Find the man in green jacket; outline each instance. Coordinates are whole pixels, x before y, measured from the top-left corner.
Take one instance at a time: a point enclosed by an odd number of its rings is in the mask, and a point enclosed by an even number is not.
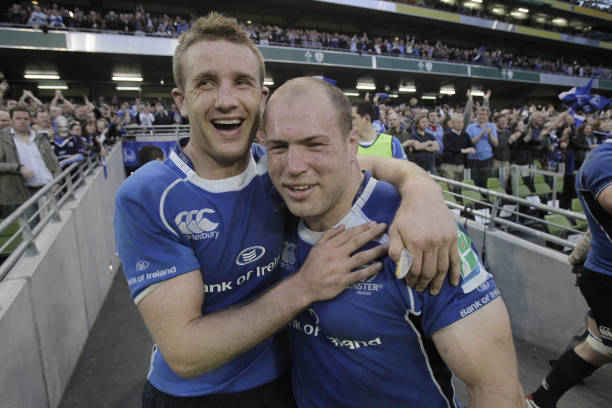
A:
[[[33,194],[60,174],[60,168],[59,163],[50,145],[44,136],[33,131],[30,127],[31,119],[29,111],[26,107],[17,105],[9,111],[11,125],[0,132],[0,217],[6,217],[14,211]]]

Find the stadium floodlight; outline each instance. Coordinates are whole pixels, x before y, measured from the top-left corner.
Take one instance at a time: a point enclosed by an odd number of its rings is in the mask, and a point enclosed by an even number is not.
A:
[[[396,94],[390,94],[389,97],[392,98],[397,98],[400,96]]]
[[[273,78],[265,78],[263,84],[265,86],[272,86],[274,85],[274,81]]]
[[[44,90],[67,90],[68,88],[69,87],[65,84],[40,84],[36,87],[39,89]]]
[[[475,3],[482,4],[482,0],[470,0]]]
[[[423,95],[422,94],[421,99],[428,100],[435,100],[438,98],[434,95]]]
[[[121,91],[141,91],[141,88],[138,86],[118,86],[117,85],[116,90]]]
[[[447,95],[455,95],[455,90],[453,86],[445,86],[447,87],[442,87],[440,90],[440,94]]]
[[[143,77],[138,74],[113,74],[112,79],[113,81],[120,82],[141,82],[143,81]]]
[[[357,97],[361,95],[358,92],[344,91],[344,93],[346,96],[353,97]]]
[[[376,90],[376,87],[374,83],[367,83],[363,82],[365,83],[358,83],[356,87],[359,90]]]
[[[414,85],[403,85],[405,86],[400,86],[398,90],[399,92],[412,93],[416,92],[416,89]]]
[[[525,8],[518,8],[518,11],[524,13],[529,13],[529,10]]]
[[[23,75],[25,79],[41,79],[56,80],[60,79],[60,76],[56,73],[27,73]]]
[[[471,91],[471,95],[474,96],[476,96],[483,97],[485,94],[483,90],[476,89],[472,89]]]

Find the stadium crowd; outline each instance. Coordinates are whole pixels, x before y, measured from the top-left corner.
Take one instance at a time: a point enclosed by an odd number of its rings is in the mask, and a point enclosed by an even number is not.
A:
[[[509,49],[490,49],[483,45],[476,48],[469,48],[453,45],[448,40],[442,41],[431,38],[419,38],[414,35],[399,34],[387,38],[379,36],[370,36],[366,33],[356,34],[341,33],[299,28],[284,28],[277,25],[267,25],[247,24],[248,33],[253,41],[262,45],[280,45],[284,46],[343,50],[358,53],[385,55],[467,63],[502,68],[533,70],[539,72],[612,79],[612,70],[605,64],[573,59],[547,57],[539,51],[537,55],[528,56]],[[24,24],[45,29],[59,29],[66,28],[106,30],[139,34],[166,36],[178,36],[189,28],[195,16],[177,16],[165,14],[158,15],[147,12],[140,5],[134,12],[117,12],[110,10],[104,13],[94,10],[86,11],[76,7],[71,10],[54,4],[49,8],[44,9],[37,5],[24,7],[15,2],[4,15],[4,22],[15,24]]]

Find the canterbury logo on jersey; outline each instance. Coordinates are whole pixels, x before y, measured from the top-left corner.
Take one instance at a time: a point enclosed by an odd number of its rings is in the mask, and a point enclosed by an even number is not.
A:
[[[175,218],[175,222],[179,230],[186,235],[188,239],[198,240],[210,238],[216,239],[220,233],[215,230],[219,227],[219,222],[212,221],[217,217],[215,211],[209,208],[204,208],[199,210],[183,211],[179,212]]]

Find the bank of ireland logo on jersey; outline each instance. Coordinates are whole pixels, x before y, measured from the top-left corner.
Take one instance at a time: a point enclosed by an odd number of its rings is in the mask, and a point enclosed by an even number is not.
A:
[[[207,208],[197,210],[183,211],[179,212],[175,218],[175,223],[180,231],[185,235],[187,239],[195,241],[207,239],[217,239],[219,235],[218,227],[220,223],[219,217],[213,209]]]
[[[266,252],[264,247],[260,246],[253,246],[245,249],[240,252],[236,259],[236,265],[246,265],[250,263],[254,262],[260,259]]]

